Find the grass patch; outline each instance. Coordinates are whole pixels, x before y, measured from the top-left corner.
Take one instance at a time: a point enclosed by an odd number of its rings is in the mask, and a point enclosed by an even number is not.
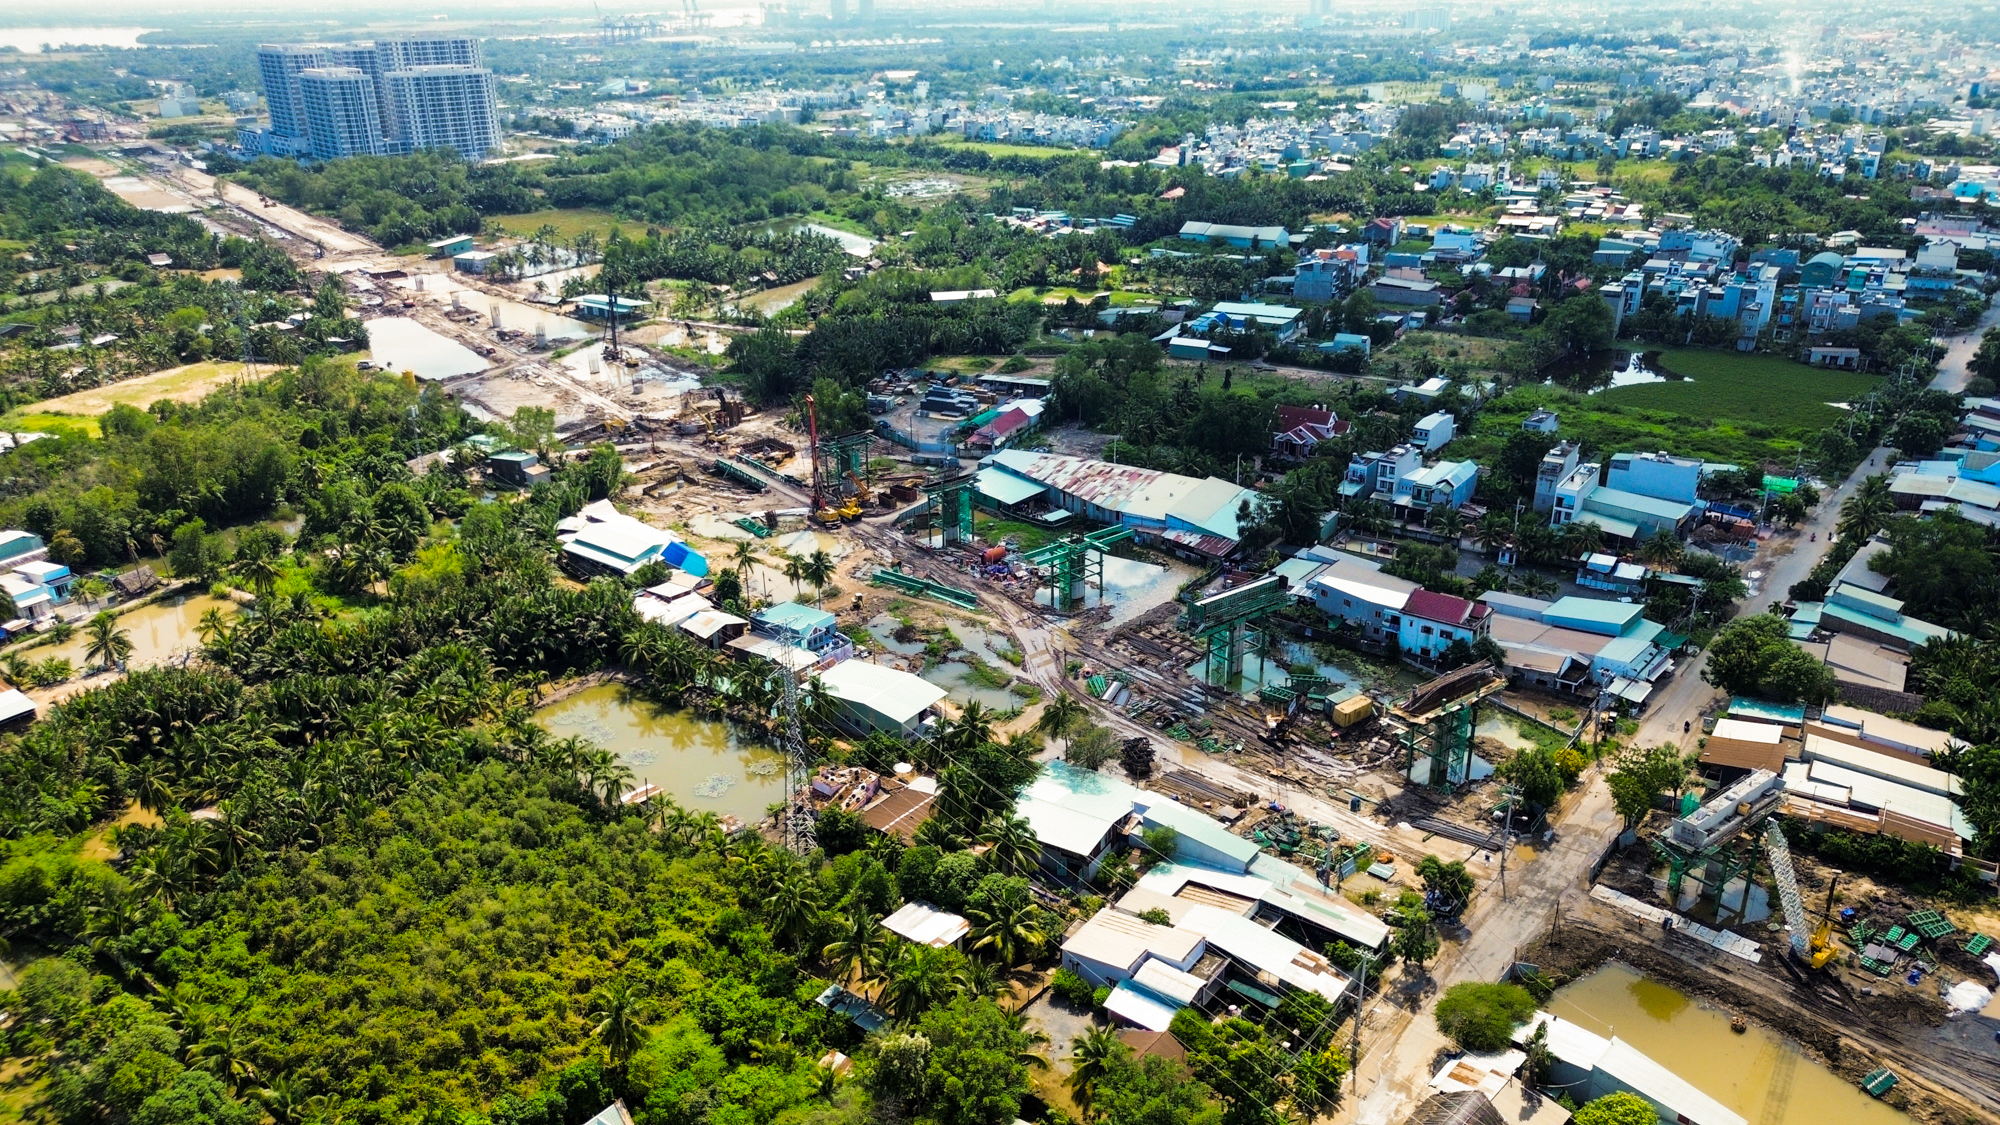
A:
[[[1085,149],[1021,145],[998,142],[964,141],[945,141],[940,143],[948,147],[979,150],[996,157],[1017,156],[1032,158],[1049,159],[1090,151]]]
[[[1611,389],[1598,396],[1608,402],[1651,409],[1671,410],[1697,417],[1730,419],[1797,431],[1819,430],[1843,421],[1845,412],[1827,403],[1859,401],[1877,384],[1877,377],[1858,373],[1824,370],[1774,356],[1691,349],[1675,349],[1659,353],[1660,364],[1688,381],[1647,384]]]
[[[1068,534],[1074,527],[1054,529],[1011,520],[999,519],[975,513],[975,532],[988,542],[996,544],[1003,539],[1013,539],[1021,551],[1032,551]]]
[[[622,219],[607,211],[585,208],[552,209],[494,217],[491,221],[502,230],[517,236],[528,237],[545,224],[555,228],[559,240],[567,241],[586,231],[594,231],[602,240],[614,227],[630,238],[643,237],[645,224]]]

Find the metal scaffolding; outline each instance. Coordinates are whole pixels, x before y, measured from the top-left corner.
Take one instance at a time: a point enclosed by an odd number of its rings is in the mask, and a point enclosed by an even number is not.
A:
[[[1182,619],[1182,627],[1204,644],[1206,653],[1204,665],[1205,680],[1211,685],[1226,688],[1241,675],[1244,658],[1268,629],[1258,627],[1270,617],[1289,606],[1292,600],[1285,578],[1273,575],[1194,602]]]
[[[1445,791],[1468,780],[1471,767],[1471,744],[1479,701],[1504,689],[1506,681],[1489,663],[1483,662],[1441,676],[1413,690],[1409,698],[1390,713],[1405,725],[1398,742],[1406,750],[1406,775],[1414,779],[1419,758],[1428,763],[1422,783]]]
[[[926,483],[922,487],[927,499],[927,512],[943,535],[939,545],[948,547],[953,543],[970,540],[973,536],[973,495],[976,489],[976,472],[968,472]]]
[[[1083,599],[1094,567],[1096,584],[1101,596],[1104,587],[1103,560],[1113,547],[1135,537],[1127,527],[1119,526],[1094,531],[1084,535],[1070,535],[1025,553],[1023,558],[1036,569],[1039,585],[1052,589],[1051,606],[1059,611],[1067,611],[1072,604]]]

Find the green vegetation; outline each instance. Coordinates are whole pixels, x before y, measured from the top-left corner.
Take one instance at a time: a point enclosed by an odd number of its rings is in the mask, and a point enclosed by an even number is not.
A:
[[[247,348],[264,362],[295,363],[305,357],[366,345],[360,321],[349,317],[339,285],[322,287],[311,299],[311,316],[293,332],[276,326],[308,304],[283,292],[302,285],[302,278],[285,254],[272,243],[214,236],[192,218],[136,209],[105,189],[96,178],[54,165],[33,172],[11,165],[0,173],[0,234],[32,246],[32,255],[0,256],[0,321],[27,326],[0,341],[0,410],[185,363],[242,356]],[[191,274],[154,269],[146,259],[153,253],[167,253],[179,270],[240,269],[243,283],[209,282]]]
[[[1591,1101],[1579,1108],[1571,1119],[1578,1125],[1656,1125],[1659,1118],[1652,1104],[1637,1096],[1623,1091],[1616,1091]]]
[[[1819,369],[1774,356],[1708,350],[1674,349],[1658,353],[1661,366],[1687,380],[1612,388],[1596,396],[1609,403],[1646,409],[1671,411],[1694,418],[1728,419],[1788,432],[1819,429],[1843,421],[1846,412],[1827,403],[1856,403],[1880,382],[1872,375]]]
[[[1830,668],[1789,640],[1787,620],[1769,614],[1738,619],[1725,626],[1712,642],[1702,676],[1705,681],[1732,695],[1754,695],[1786,703],[1802,701],[1819,706],[1833,699],[1837,691]]]
[[[1469,1051],[1486,1052],[1504,1050],[1509,1044],[1513,1030],[1533,1014],[1537,1006],[1533,997],[1526,989],[1514,984],[1468,982],[1451,986],[1438,1001],[1434,1014],[1438,1029]]]
[[[553,228],[555,235],[565,242],[572,242],[579,236],[588,233],[602,240],[615,230],[629,238],[641,237],[644,232],[643,224],[621,218],[608,211],[586,208],[540,210],[522,213],[491,216],[488,220],[501,231],[520,237],[531,237],[544,228]]]

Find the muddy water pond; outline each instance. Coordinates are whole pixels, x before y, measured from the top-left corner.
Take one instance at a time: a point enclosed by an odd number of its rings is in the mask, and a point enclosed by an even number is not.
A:
[[[1081,602],[1072,604],[1073,609],[1080,612],[1104,606],[1109,608],[1108,625],[1114,627],[1134,619],[1148,611],[1173,599],[1181,583],[1195,576],[1196,572],[1185,563],[1175,562],[1167,566],[1119,556],[1104,556],[1103,561],[1103,590],[1098,589],[1093,571]],[[1035,592],[1037,605],[1049,606],[1053,592],[1046,587]]]
[[[485,370],[489,365],[488,361],[466,347],[410,318],[384,317],[367,321],[371,363],[395,371],[411,371],[420,379],[436,381]]]
[[[1546,383],[1587,394],[1620,387],[1672,381],[1684,381],[1685,377],[1671,371],[1659,362],[1659,352],[1638,352],[1619,349],[1604,349],[1567,357],[1544,369]]]
[[[205,594],[165,598],[116,617],[118,627],[128,633],[135,646],[127,664],[134,667],[156,664],[194,650],[202,644],[195,627],[208,609],[218,609],[225,618],[234,616],[237,608],[232,602]],[[89,663],[84,655],[89,642],[82,627],[63,644],[24,650],[31,659],[66,658],[79,672]]]
[[[1798,1045],[1753,1023],[1744,1034],[1732,1032],[1727,1015],[1623,965],[1614,963],[1556,992],[1547,1009],[1601,1036],[1616,1036],[1755,1125],[1895,1125],[1909,1120],[1803,1054]]]
[[[680,805],[693,811],[735,815],[750,824],[762,818],[770,805],[783,799],[782,755],[732,723],[661,707],[635,697],[625,686],[615,684],[595,686],[554,703],[537,714],[536,722],[557,738],[580,737],[614,753],[634,772],[635,785],[656,784]]]

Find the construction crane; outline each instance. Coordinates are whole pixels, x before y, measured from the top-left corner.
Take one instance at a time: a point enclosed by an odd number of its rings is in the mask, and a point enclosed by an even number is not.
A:
[[[822,475],[815,398],[808,393],[803,399],[807,417],[809,438],[809,458],[811,466],[811,507],[814,519],[821,524],[828,527],[836,526],[842,521],[841,513],[833,508],[827,501],[827,484]],[[858,506],[854,514],[859,515]]]

